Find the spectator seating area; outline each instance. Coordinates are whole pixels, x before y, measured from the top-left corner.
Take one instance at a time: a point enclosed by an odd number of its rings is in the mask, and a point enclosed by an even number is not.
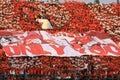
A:
[[[114,4],[115,3],[107,4],[103,4],[97,5],[99,4],[93,4],[89,3],[87,4],[83,2],[66,2],[53,4],[49,3],[39,2],[30,2],[26,1],[22,2],[13,1],[11,2],[5,1],[2,3],[0,3],[0,11],[1,9],[0,16],[1,23],[0,26],[1,26],[0,29],[11,29],[28,31],[35,30],[41,30],[41,27],[42,23],[40,23],[36,22],[36,19],[44,16],[44,17],[48,19],[52,25],[55,31],[57,29],[66,31],[71,32],[80,32],[82,33],[91,30],[98,30],[96,31],[104,30],[114,38],[112,39],[117,38],[118,40],[120,36],[119,36],[120,16],[120,5]]]
[[[111,35],[111,37],[115,38],[120,39],[120,4],[118,5],[112,3],[110,4],[104,4],[100,5],[94,4],[88,4],[88,5],[91,9],[94,14],[95,14],[95,18],[100,21],[101,26],[102,26],[107,33]]]
[[[96,80],[101,79],[101,80],[105,79],[110,80],[116,80],[120,79],[120,61],[120,57],[106,56],[87,56],[87,55],[79,57],[54,57],[46,56],[28,57],[5,57],[5,55],[3,54],[1,54],[1,58],[0,65],[1,63],[0,70],[0,75],[4,77],[6,75],[7,75],[7,79],[6,80],[26,80],[91,80],[89,79]],[[2,80],[2,77],[1,78]]]
[[[26,2],[28,1],[21,2],[17,2],[17,0],[14,0],[10,2],[7,0],[2,0],[4,1],[0,1],[0,30],[10,29],[28,31],[37,30],[41,30],[42,28],[41,27],[42,23],[38,23],[35,19],[43,17],[48,19],[52,25],[53,26],[53,30],[45,30],[52,33],[63,31],[74,33],[83,33],[92,30],[100,31],[103,30],[110,35],[113,40],[116,41],[120,41],[120,5],[114,4],[113,3],[109,4],[90,4],[92,3],[87,4],[83,2],[66,2],[53,4],[49,3],[39,2]],[[110,56],[95,56],[87,55],[79,57],[58,57],[52,56],[54,57],[47,56],[25,57],[6,57],[6,56],[3,51],[2,53],[2,48],[0,45],[0,66],[0,80],[3,80],[3,78],[6,80],[99,80],[97,79],[106,80],[119,80],[120,78],[120,57]]]

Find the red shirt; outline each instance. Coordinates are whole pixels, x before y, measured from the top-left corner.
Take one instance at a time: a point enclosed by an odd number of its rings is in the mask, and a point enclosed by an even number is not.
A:
[[[35,67],[33,70],[33,74],[36,74],[37,70]]]
[[[33,74],[33,68],[30,68],[29,71],[30,74]]]

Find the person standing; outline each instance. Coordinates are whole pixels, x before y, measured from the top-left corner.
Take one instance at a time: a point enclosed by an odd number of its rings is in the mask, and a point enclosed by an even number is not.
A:
[[[6,71],[3,76],[3,79],[6,80],[7,80],[8,75],[7,75]]]

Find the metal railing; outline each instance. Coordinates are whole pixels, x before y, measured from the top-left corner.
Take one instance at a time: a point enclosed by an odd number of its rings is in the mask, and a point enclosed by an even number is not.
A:
[[[75,77],[67,78],[60,78],[59,76],[59,78],[51,76],[52,75],[36,75],[38,74],[33,75],[29,74],[25,75],[23,74],[21,74],[17,75],[7,75],[6,79],[4,75],[0,75],[0,80],[8,80],[9,77],[9,80],[120,80],[120,78],[115,77],[117,78],[113,77],[112,79],[112,77],[102,78],[89,78],[89,76],[82,78],[73,78]]]

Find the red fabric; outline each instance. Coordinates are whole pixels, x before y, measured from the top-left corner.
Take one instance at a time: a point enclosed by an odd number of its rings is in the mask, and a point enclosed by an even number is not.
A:
[[[60,55],[64,54],[64,46],[58,46],[58,47],[54,45],[51,45],[51,47],[52,47],[56,50],[58,55]]]
[[[93,53],[95,53],[99,55],[105,55],[106,53],[106,52],[102,47],[95,45],[91,47],[90,48],[89,50]],[[97,50],[97,51],[96,52],[96,50]]]
[[[3,50],[1,48],[0,50],[0,54],[3,54]]]
[[[116,55],[120,55],[120,49],[116,46],[112,44],[109,44],[105,46],[105,50],[108,52],[106,53],[110,52]],[[110,47],[112,47],[116,50],[118,51],[116,51],[112,50],[112,48]]]

